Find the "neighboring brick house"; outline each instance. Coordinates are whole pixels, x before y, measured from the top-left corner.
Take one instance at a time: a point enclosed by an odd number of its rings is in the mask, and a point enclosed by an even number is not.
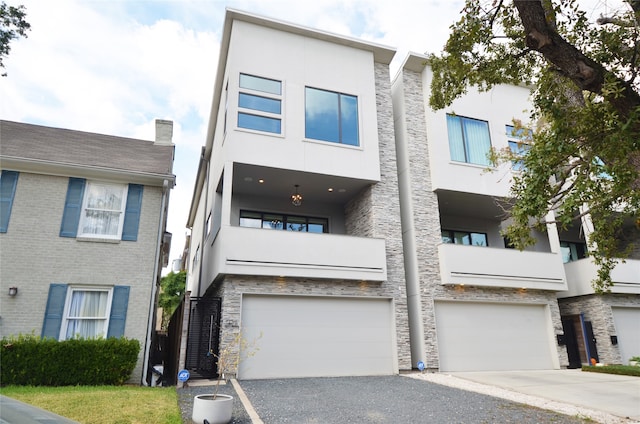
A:
[[[199,169],[188,225],[191,230],[187,288],[193,299],[221,298],[220,338],[224,349],[241,328],[245,339],[258,345],[255,354],[239,364],[239,378],[390,374],[411,368],[395,153],[389,67],[394,51],[387,47],[227,9],[208,134]],[[211,358],[212,334],[205,331],[199,344],[206,349],[186,354]],[[216,332],[216,322],[204,321],[200,327]]]
[[[31,334],[63,340],[72,337],[126,337],[140,340],[141,350],[131,381],[139,384],[147,378],[151,336],[159,277],[170,242],[170,234],[165,233],[169,192],[176,180],[172,172],[174,149],[172,142],[172,122],[158,120],[156,124],[156,142],[6,121],[0,121],[0,276],[2,282],[0,336]],[[18,293],[10,293],[10,286]]]
[[[396,137],[408,292],[414,292],[419,299],[409,303],[412,329],[419,328],[412,340],[412,349],[428,367],[444,371],[538,369],[550,369],[587,364],[597,348],[602,362],[620,363],[640,353],[640,262],[637,254],[614,270],[612,294],[595,296],[590,284],[596,273],[581,235],[588,234],[588,219],[580,226],[559,232],[554,224],[547,225],[546,232],[535,232],[536,244],[522,252],[513,249],[499,233],[508,223],[504,199],[508,198],[512,172],[519,172],[520,163],[508,164],[487,173],[489,148],[527,150],[512,128],[514,118],[528,123],[529,91],[527,87],[502,85],[483,93],[472,90],[443,110],[435,111],[427,107],[432,76],[427,56],[411,53],[405,60],[392,85]],[[638,230],[629,222],[627,234],[638,241]]]

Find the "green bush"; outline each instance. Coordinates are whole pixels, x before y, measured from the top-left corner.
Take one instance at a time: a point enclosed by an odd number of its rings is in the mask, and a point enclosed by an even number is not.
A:
[[[140,346],[139,340],[122,338],[96,339],[75,339],[63,341],[47,338],[43,339],[32,335],[20,335],[2,339],[0,350],[0,364],[2,372],[2,385],[64,386],[73,385],[121,385],[128,380],[136,364]]]
[[[606,365],[604,366],[583,366],[582,371],[603,373],[623,375],[634,376],[640,377],[640,367],[624,365]]]

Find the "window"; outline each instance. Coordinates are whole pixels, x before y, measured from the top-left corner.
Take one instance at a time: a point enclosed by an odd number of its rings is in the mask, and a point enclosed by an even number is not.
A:
[[[65,284],[50,284],[41,336],[61,340],[75,338],[119,337],[125,336],[125,325],[128,306],[130,286],[92,287],[69,286]]]
[[[458,162],[463,162],[489,166],[489,162],[488,155],[490,151],[491,145],[488,122],[480,120],[447,114],[447,123],[449,143],[451,159]]]
[[[135,184],[116,184],[92,181],[76,178],[70,178],[60,232],[60,237],[82,237],[86,238],[136,241],[137,237],[142,203],[143,186]]]
[[[488,246],[486,233],[469,232],[465,231],[447,230],[443,229],[441,232],[442,238],[442,243],[448,243],[465,245],[480,246]]]
[[[126,205],[126,185],[88,182],[85,192],[78,234],[79,237],[85,236],[103,238],[115,238],[119,239],[122,229],[125,205]]]
[[[306,87],[305,96],[305,137],[307,138],[355,146],[359,146],[358,102],[356,96]]]
[[[240,226],[243,227],[277,230],[320,233],[328,233],[328,220],[324,218],[317,218],[298,216],[247,211],[240,211]]]
[[[7,233],[9,222],[19,173],[15,171],[2,170],[0,174],[0,233]]]
[[[514,155],[520,157],[525,156],[531,147],[528,142],[531,138],[532,130],[517,129],[513,126],[507,124],[505,128],[508,139],[509,148]],[[521,171],[525,169],[524,165],[522,160],[516,160],[512,162],[512,169],[516,171]]]
[[[282,112],[282,85],[280,81],[244,74],[240,74],[239,84],[240,88],[238,103],[238,127],[253,130],[278,134],[282,132],[281,126]]]
[[[560,244],[561,248],[561,252],[564,264],[572,261],[576,261],[585,258],[588,254],[587,247],[585,243],[577,242],[573,242],[561,241]]]
[[[68,296],[65,308],[65,316],[61,335],[61,339],[106,337],[108,325],[108,314],[111,297],[111,290],[89,289],[83,289],[71,288],[68,292]]]

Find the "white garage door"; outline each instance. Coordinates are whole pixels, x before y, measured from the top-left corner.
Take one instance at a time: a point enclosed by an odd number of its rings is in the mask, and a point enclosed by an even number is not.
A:
[[[332,297],[274,296],[243,295],[242,304],[242,329],[245,339],[249,341],[256,340],[256,351],[254,355],[242,360],[239,366],[238,377],[244,379],[326,376],[386,375],[398,372],[396,363],[391,299],[364,299]]]
[[[553,357],[555,353],[549,315],[545,305],[496,304],[465,302],[436,302],[436,321],[440,368],[443,371],[523,370],[528,369],[555,369]]]
[[[635,356],[640,356],[640,308],[612,307],[613,314],[618,342],[622,357],[622,363],[627,365],[629,358]]]

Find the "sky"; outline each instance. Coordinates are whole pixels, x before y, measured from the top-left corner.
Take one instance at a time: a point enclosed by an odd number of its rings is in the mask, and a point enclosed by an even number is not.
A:
[[[9,57],[4,60],[7,77],[0,77],[0,119],[119,136],[151,140],[155,138],[155,119],[173,120],[175,152],[174,171],[177,186],[171,191],[167,229],[173,236],[169,263],[180,257],[188,231],[186,225],[201,148],[205,142],[225,9],[231,8],[338,34],[360,38],[397,49],[397,54],[391,64],[392,77],[408,52],[439,53],[446,40],[450,25],[459,19],[463,0],[101,0],[4,0],[10,5],[25,4],[28,21],[32,28],[27,37],[12,41]]]

